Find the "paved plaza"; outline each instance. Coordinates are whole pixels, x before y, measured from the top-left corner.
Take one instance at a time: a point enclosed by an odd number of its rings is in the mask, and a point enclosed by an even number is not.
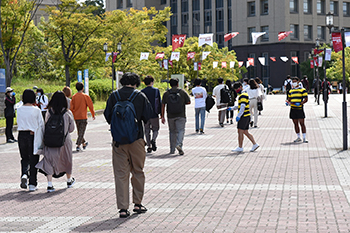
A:
[[[74,161],[73,172],[76,182],[73,188],[66,190],[66,179],[62,178],[53,181],[56,192],[46,193],[47,180],[42,174],[38,174],[39,189],[35,192],[30,192],[20,189],[20,158],[17,144],[5,144],[5,136],[0,136],[0,232],[157,232],[161,233],[174,232],[350,232],[350,151],[342,151],[342,95],[331,95],[328,107],[328,118],[324,118],[323,100],[318,106],[311,95],[305,107],[308,143],[292,143],[296,137],[289,115],[289,108],[284,105],[285,95],[269,95],[264,104],[264,110],[259,118],[258,127],[250,130],[261,147],[256,152],[249,152],[252,145],[246,137],[244,141],[244,153],[232,153],[231,150],[237,146],[236,124],[225,124],[224,128],[219,127],[217,120],[217,112],[214,108],[206,119],[205,135],[195,134],[194,121],[194,103],[187,107],[187,120],[184,144],[185,156],[169,155],[167,125],[162,125],[158,139],[158,151],[147,155],[145,168],[146,184],[143,204],[149,209],[147,213],[138,215],[134,214],[125,219],[120,219],[117,211],[111,157],[111,138],[108,125],[102,115],[97,116],[95,121],[89,118],[86,136],[89,146],[84,152],[73,152]],[[72,135],[74,142],[77,136],[75,131]],[[129,211],[134,207],[131,202]]]

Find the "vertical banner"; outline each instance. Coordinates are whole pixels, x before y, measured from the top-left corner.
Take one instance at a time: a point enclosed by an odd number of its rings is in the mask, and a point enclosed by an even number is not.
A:
[[[349,47],[350,45],[350,32],[344,32],[345,43],[345,47]]]
[[[314,67],[314,62],[311,58],[310,60],[310,68],[313,69]]]
[[[164,60],[163,61],[164,69],[168,70],[168,60],[166,59]]]
[[[236,61],[230,61],[230,68],[234,68],[235,62]]]
[[[320,55],[318,58],[318,67],[322,67],[323,59],[322,55],[321,57]]]
[[[84,72],[84,93],[88,95],[89,95],[89,82],[88,69],[85,69]]]
[[[201,62],[198,62],[198,70],[201,70]]]
[[[342,32],[333,32],[332,35],[332,39],[334,51],[337,52],[341,51],[343,48],[341,33]]]
[[[198,67],[197,69],[197,62],[194,62],[194,71],[197,71]]]
[[[313,57],[314,62],[313,63],[315,67],[318,67],[318,61],[317,57]]]
[[[5,69],[0,69],[0,92],[5,93],[6,91],[6,76],[5,71],[6,73]]]
[[[216,68],[218,66],[218,62],[214,61],[213,64],[213,68]]]
[[[77,78],[78,82],[82,82],[82,71],[78,71],[77,76]]]
[[[330,61],[331,59],[331,49],[329,48],[327,48],[325,52],[325,61]]]

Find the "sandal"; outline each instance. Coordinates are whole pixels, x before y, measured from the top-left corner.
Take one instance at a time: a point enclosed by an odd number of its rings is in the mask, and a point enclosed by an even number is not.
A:
[[[133,212],[136,212],[138,214],[145,213],[147,210],[147,208],[141,204],[135,204],[134,206]],[[139,207],[137,209],[135,207]]]
[[[120,209],[119,213],[120,213],[119,217],[121,218],[125,218],[129,216],[130,216],[130,212],[126,209]]]

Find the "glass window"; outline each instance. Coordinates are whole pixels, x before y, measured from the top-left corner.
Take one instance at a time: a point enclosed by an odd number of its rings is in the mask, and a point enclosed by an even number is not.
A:
[[[117,0],[117,9],[122,9],[123,7],[123,0]]]
[[[290,26],[290,31],[291,31],[293,32],[289,35],[292,40],[299,39],[299,33],[298,35],[299,31],[299,25],[295,25],[293,24],[291,25]]]
[[[228,7],[231,7],[232,5],[231,0],[228,0]]]
[[[317,13],[320,14],[325,14],[325,0],[317,0]]]
[[[350,16],[350,3],[348,2],[343,2],[343,15],[346,16]]]
[[[133,5],[133,0],[128,0],[127,3],[127,7],[132,7]]]
[[[291,76],[299,76],[298,73],[298,64],[296,63],[291,59],[290,58],[291,62]],[[291,51],[291,54],[290,52],[291,57],[299,57],[298,54],[298,52],[296,51]]]
[[[166,4],[166,0],[161,0],[161,5],[162,5]]]
[[[266,41],[264,42],[269,41],[269,26],[262,26],[261,28],[261,32],[266,32],[266,34],[265,34],[261,37],[261,41]]]
[[[262,57],[266,58],[265,59],[265,66],[261,66],[261,70],[262,78],[264,79],[269,77],[269,60],[270,60],[267,52],[263,52],[265,53],[262,53]],[[264,84],[265,86],[265,83]]]
[[[222,8],[223,6],[223,0],[216,0],[216,8]]]
[[[257,32],[256,31],[255,27],[249,27],[248,30],[248,42],[252,42],[252,37],[251,33],[253,32]]]
[[[193,31],[192,32],[193,36],[194,36],[198,37],[200,32],[200,13],[198,10],[197,12],[193,12],[193,23],[192,27]]]
[[[206,10],[211,9],[211,3],[212,5],[211,0],[204,0],[204,9]]]
[[[217,43],[219,48],[225,47],[224,46],[224,34],[222,33],[217,33],[216,36],[216,43]]]
[[[171,8],[171,10],[173,14],[177,13],[177,1],[175,0],[171,0],[170,6]]]
[[[298,1],[296,0],[290,0],[290,12],[293,13],[297,13],[298,11],[298,3],[297,5]]]
[[[192,0],[192,5],[193,11],[197,11],[198,10],[199,12],[200,8],[200,0]]]
[[[223,32],[224,30],[224,14],[223,7],[222,9],[216,10],[216,32]]]
[[[248,77],[251,78],[255,78],[256,76],[256,69],[255,71],[256,66],[249,66],[248,69]],[[256,65],[255,59],[255,55],[256,54],[252,53],[247,56],[250,58],[254,58],[254,62]]]
[[[336,1],[330,1],[330,12],[334,14],[334,15],[338,15],[339,14],[338,11],[339,5],[338,7],[338,2]]]
[[[210,10],[206,10],[204,13],[204,29],[205,33],[213,32],[212,31],[212,11]]]
[[[304,40],[312,40],[312,26],[310,25],[304,25]]]
[[[261,15],[267,15],[268,13],[268,0],[261,0],[261,4],[260,2],[261,8]]]
[[[182,16],[181,20],[182,22],[181,29],[181,33],[184,34],[188,35],[188,20],[189,18],[188,13],[182,13],[182,15],[180,16]]]
[[[312,1],[310,0],[304,0],[303,7],[304,14],[305,13],[311,14],[312,12]]]
[[[232,30],[232,11],[230,6],[227,11],[228,15],[228,31],[231,32]]]
[[[255,16],[255,2],[248,2],[248,16]]]
[[[317,38],[322,39],[320,40],[325,40],[326,31],[326,27],[324,26],[317,26]]]
[[[181,3],[181,11],[184,12],[188,12],[188,0],[182,0]]]

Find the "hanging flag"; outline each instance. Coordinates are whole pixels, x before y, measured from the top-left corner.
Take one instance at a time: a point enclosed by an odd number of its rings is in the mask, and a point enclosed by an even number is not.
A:
[[[215,62],[214,60],[213,64],[213,68],[216,68],[218,66],[218,62]]]
[[[266,63],[265,57],[259,57],[258,59],[262,66],[265,66],[265,61]]]
[[[279,32],[278,35],[278,40],[280,41],[284,39],[289,36],[290,33],[292,33],[292,31],[281,31],[283,32]]]
[[[318,58],[318,67],[322,67],[323,59],[322,55],[321,57],[320,55]]]
[[[170,61],[174,60],[179,61],[180,56],[180,52],[172,52],[171,55]]]
[[[201,62],[198,62],[198,70],[201,70]]]
[[[207,44],[211,46],[212,46],[213,42],[213,33],[209,33],[211,34],[199,34],[198,42],[198,46],[200,47],[205,44]]]
[[[149,54],[149,52],[141,52],[140,58],[140,62],[142,60],[148,60]]]
[[[225,43],[226,42],[231,39],[232,39],[238,35],[240,33],[238,32],[234,32],[226,34],[224,36]]]
[[[194,71],[197,71],[198,67],[197,69],[197,62],[194,62]]]
[[[105,62],[107,62],[109,58],[109,55],[110,57],[112,53],[106,53]]]
[[[203,51],[202,56],[202,60],[205,60],[207,57],[211,52],[209,51]]]
[[[345,47],[349,47],[350,45],[350,32],[344,32],[345,43]]]
[[[331,59],[331,49],[330,48],[326,48],[325,57],[325,61],[330,61]]]
[[[159,59],[163,59],[164,57],[164,52],[160,52],[162,53],[157,53],[155,58],[156,60]]]
[[[298,61],[298,57],[291,57],[291,58],[295,63],[299,64]]]
[[[168,60],[166,59],[162,61],[164,62],[163,63],[164,69],[168,69]]]
[[[173,63],[170,59],[169,64],[169,66],[170,64],[173,69]]]
[[[312,68],[314,68],[314,63],[313,59],[310,59],[310,68],[314,69]]]
[[[338,52],[342,50],[343,49],[343,45],[342,41],[341,32],[333,32],[332,35],[333,48],[335,52]]]
[[[118,53],[119,52],[113,52],[113,63],[114,63],[117,57]]]
[[[235,62],[236,61],[230,61],[230,68],[234,68]]]
[[[321,49],[314,49],[314,54],[316,55],[321,53],[325,50]]]
[[[248,58],[249,67],[250,66],[254,66],[254,58]]]
[[[253,32],[251,33],[252,37],[252,43],[255,44],[256,44],[258,38],[263,35],[267,33],[265,32]]]
[[[271,60],[275,62],[276,62],[276,58],[274,57],[270,57]]]
[[[172,50],[173,52],[176,48],[180,47],[183,47],[185,39],[186,39],[186,35],[185,34],[182,34],[178,35],[173,35],[172,38]]]
[[[227,63],[226,62],[222,62],[222,67],[220,68],[227,68]]]
[[[189,59],[193,59],[195,56],[195,52],[188,52],[187,57],[187,62]]]
[[[317,67],[318,65],[318,60],[316,56],[314,57],[313,58],[314,62],[314,66]]]
[[[284,56],[280,57],[280,58],[283,62],[287,62],[288,60],[288,58]]]
[[[245,63],[243,61],[238,61],[239,67],[240,67]]]

